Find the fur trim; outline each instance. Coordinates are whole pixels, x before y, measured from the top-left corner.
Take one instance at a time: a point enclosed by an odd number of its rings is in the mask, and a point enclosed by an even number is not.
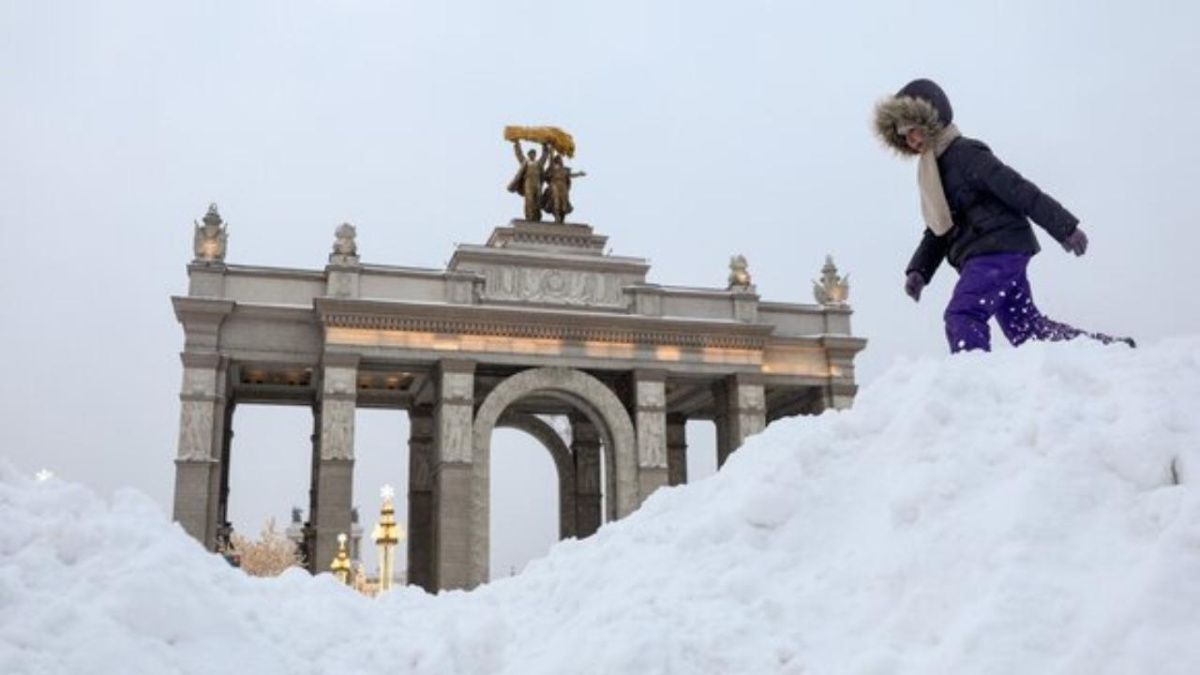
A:
[[[899,154],[909,156],[918,155],[908,147],[905,137],[897,132],[899,125],[910,125],[923,129],[927,138],[935,139],[945,126],[941,121],[935,106],[924,99],[905,96],[892,96],[878,102],[875,108],[874,129],[877,135],[886,145]]]

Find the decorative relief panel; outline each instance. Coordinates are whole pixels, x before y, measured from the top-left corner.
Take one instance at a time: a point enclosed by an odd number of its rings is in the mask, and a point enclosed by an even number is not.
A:
[[[738,421],[741,434],[743,440],[748,437],[764,430],[766,426],[765,417],[761,411],[754,411],[752,412],[741,412],[738,416]]]
[[[444,404],[439,411],[436,427],[437,435],[438,461],[447,462],[471,462],[473,457],[472,436],[472,411],[469,406]]]
[[[349,460],[354,458],[354,413],[355,405],[353,401],[325,400],[322,405],[321,418],[321,443],[320,454],[322,460]]]
[[[178,449],[178,458],[182,460],[206,460],[211,459],[214,430],[214,407],[211,402],[201,401],[183,401],[181,407],[180,430]]]
[[[446,401],[468,403],[473,403],[473,385],[474,377],[473,373],[459,373],[450,372],[442,374],[441,391],[441,400]]]
[[[485,279],[483,300],[514,301],[581,306],[600,306],[618,308],[624,307],[623,281],[621,276],[592,271],[513,266],[486,266],[481,271]]]
[[[411,474],[409,488],[410,492],[427,492],[432,491],[434,486],[433,471],[433,449],[431,445],[424,445],[420,447],[410,449],[410,470]]]
[[[666,448],[666,425],[665,414],[660,410],[637,413],[637,425],[638,463],[640,467],[653,468],[667,467]]]
[[[661,381],[639,381],[636,386],[636,393],[637,399],[636,403],[639,408],[657,408],[661,409],[665,404],[665,384]]]
[[[765,397],[764,388],[760,385],[739,385],[737,388],[737,403],[738,407],[744,409],[761,410],[765,409]]]

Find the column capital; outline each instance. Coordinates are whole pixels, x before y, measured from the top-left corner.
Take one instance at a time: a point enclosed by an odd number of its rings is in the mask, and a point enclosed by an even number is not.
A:
[[[636,382],[665,382],[668,373],[664,370],[658,369],[636,369],[632,372]]]
[[[228,359],[218,352],[212,351],[184,351],[180,353],[181,364],[186,368],[211,368],[215,369],[227,365]]]
[[[361,360],[361,355],[352,353],[326,352],[322,355],[321,362],[322,367],[347,368],[352,368],[357,369]]]
[[[476,362],[471,360],[463,359],[442,359],[437,362],[437,369],[443,373],[465,373],[474,374],[476,367]]]

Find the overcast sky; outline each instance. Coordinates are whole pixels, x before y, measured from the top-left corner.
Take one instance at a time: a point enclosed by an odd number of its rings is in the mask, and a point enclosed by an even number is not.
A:
[[[723,287],[730,254],[743,253],[764,300],[807,302],[826,252],[851,276],[855,332],[871,340],[858,362],[860,382],[868,382],[896,359],[944,354],[941,314],[956,274],[943,268],[918,306],[902,294],[903,269],[921,232],[913,166],[884,151],[868,130],[872,103],[917,76],[941,82],[954,103],[957,124],[1078,214],[1093,246],[1081,260],[1069,257],[1047,236],[1030,272],[1037,300],[1047,314],[1085,327],[1132,335],[1146,343],[1200,331],[1197,213],[1200,153],[1194,118],[1200,90],[1197,3],[991,2],[987,3],[577,2],[69,2],[4,0],[0,5],[0,221],[3,235],[0,415],[6,437],[0,452],[25,471],[47,467],[106,492],[123,485],[140,489],[171,509],[182,337],[168,298],[185,292],[193,221],[215,200],[229,224],[229,262],[321,268],[338,222],[355,223],[364,262],[440,268],[458,243],[483,243],[493,227],[521,213],[520,199],[503,191],[515,164],[501,133],[505,124],[555,124],[576,135],[575,217],[609,236],[614,254],[648,257],[652,283]],[[232,510],[235,526],[248,531],[306,501],[310,421],[304,409],[241,408],[235,421]],[[545,551],[556,532],[553,468],[545,451],[518,432],[499,431],[496,443],[492,572],[502,573]],[[377,487],[391,481],[404,494],[407,423],[402,413],[360,412],[356,496],[369,529],[378,508]],[[698,474],[711,466],[711,425],[691,425]]]

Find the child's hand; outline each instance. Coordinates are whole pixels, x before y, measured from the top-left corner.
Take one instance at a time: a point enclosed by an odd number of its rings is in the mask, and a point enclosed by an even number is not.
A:
[[[924,277],[919,272],[913,271],[908,273],[904,286],[905,293],[915,301],[913,302],[919,302],[921,293],[926,284]]]
[[[1075,230],[1063,240],[1062,245],[1065,250],[1078,256],[1082,256],[1086,251],[1088,244],[1088,239],[1085,233],[1077,226]]]

